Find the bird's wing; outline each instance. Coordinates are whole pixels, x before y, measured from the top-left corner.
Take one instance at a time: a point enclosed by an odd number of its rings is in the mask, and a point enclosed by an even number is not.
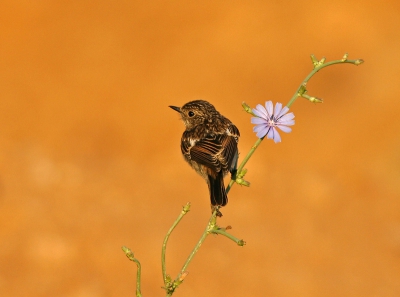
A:
[[[238,129],[235,125],[232,124],[228,126],[227,130],[227,134],[228,134],[235,137],[235,138],[238,143],[238,139],[240,135],[240,133]]]
[[[215,173],[221,171],[221,170],[226,171],[230,169],[232,165],[232,161],[236,158],[237,154],[237,142],[236,138],[232,135],[224,134],[216,134],[212,135],[209,135],[196,142],[192,142],[192,145],[190,142],[182,143],[182,152],[188,156],[191,160],[203,165],[204,165],[214,171]]]
[[[236,170],[239,155],[237,146],[236,144],[236,149],[232,156],[231,154],[230,156],[232,159],[230,162],[230,167],[228,168],[231,173],[234,173]],[[227,134],[233,137],[236,141],[237,144],[238,142],[240,134],[240,133],[238,129],[235,125],[232,124],[228,126],[227,130]]]

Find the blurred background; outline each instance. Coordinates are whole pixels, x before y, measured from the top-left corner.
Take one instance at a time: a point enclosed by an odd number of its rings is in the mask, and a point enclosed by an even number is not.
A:
[[[160,259],[162,239],[186,202],[192,202],[191,210],[172,235],[167,250],[167,272],[175,277],[203,231],[210,216],[208,190],[203,180],[183,161],[180,151],[180,139],[184,127],[177,114],[167,107],[202,98],[210,102],[240,128],[239,148],[243,158],[256,140],[249,117],[241,108],[242,100],[252,106],[270,100],[286,104],[312,67],[310,54],[336,61],[348,51],[350,59],[365,59],[363,66],[344,64],[322,69],[308,84],[309,94],[325,99],[323,104],[313,104],[300,97],[291,109],[296,115],[296,123],[291,134],[281,133],[282,144],[265,140],[247,165],[250,188],[235,185],[229,195],[230,201],[218,222],[220,226],[232,225],[231,233],[248,243],[242,249],[223,236],[209,236],[188,268],[189,274],[175,296],[400,296],[400,177],[399,98],[400,2],[396,1],[187,1],[4,1],[0,7],[0,296],[52,296],[71,297],[134,296],[136,266],[125,257],[120,246],[130,246],[142,264],[142,291],[145,296],[164,296]]]

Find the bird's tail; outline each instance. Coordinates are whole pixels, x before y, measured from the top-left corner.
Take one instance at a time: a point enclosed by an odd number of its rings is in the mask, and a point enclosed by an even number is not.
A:
[[[224,206],[228,203],[228,199],[225,188],[224,184],[223,175],[222,171],[220,171],[215,178],[209,175],[208,177],[209,181],[209,189],[210,193],[211,205],[216,206]]]

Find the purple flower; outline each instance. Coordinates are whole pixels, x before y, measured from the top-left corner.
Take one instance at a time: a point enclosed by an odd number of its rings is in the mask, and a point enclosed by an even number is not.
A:
[[[274,110],[272,101],[267,101],[264,106],[258,104],[255,109],[252,109],[253,113],[258,117],[251,117],[251,123],[256,124],[252,131],[257,132],[257,137],[262,138],[266,136],[269,139],[273,139],[275,143],[281,142],[281,138],[278,132],[277,128],[286,133],[292,132],[289,126],[294,125],[295,121],[293,120],[295,116],[292,112],[290,113],[286,113],[290,110],[286,106],[282,108],[282,103],[277,103]]]

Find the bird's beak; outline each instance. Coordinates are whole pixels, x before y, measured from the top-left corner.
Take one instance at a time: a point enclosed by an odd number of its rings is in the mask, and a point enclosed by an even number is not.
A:
[[[180,107],[173,106],[169,106],[170,108],[180,113],[181,111]]]

